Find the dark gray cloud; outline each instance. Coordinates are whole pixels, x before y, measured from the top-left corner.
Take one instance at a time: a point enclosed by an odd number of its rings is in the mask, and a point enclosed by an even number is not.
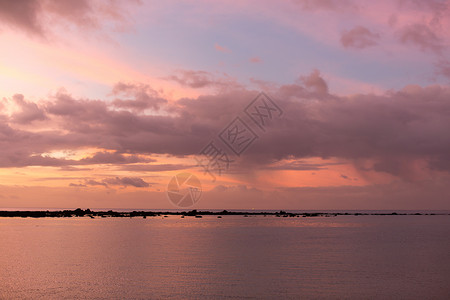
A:
[[[438,75],[443,76],[449,79],[450,81],[450,61],[448,60],[441,60],[440,62],[436,63],[437,73]]]
[[[95,180],[89,179],[90,180],[86,180],[85,183],[86,186],[105,186],[106,188],[107,184],[104,182],[100,182]]]
[[[120,108],[126,108],[138,111],[142,111],[148,109],[159,110],[161,105],[167,104],[167,100],[160,97],[157,91],[153,89],[148,85],[136,83],[126,83],[120,82],[115,84],[112,92],[114,96],[119,97],[123,96],[128,97],[132,97],[127,99],[117,98],[113,101],[113,105]]]
[[[345,98],[327,93],[327,84],[316,71],[294,84],[281,86],[270,93],[284,112],[282,117],[272,122],[270,129],[264,133],[247,120],[260,136],[237,161],[234,167],[246,170],[268,166],[283,160],[296,160],[313,157],[334,158],[347,162],[353,162],[358,169],[383,172],[404,178],[412,178],[414,161],[421,160],[431,169],[449,172],[450,138],[446,130],[450,127],[450,88],[445,86],[408,86],[401,90],[388,92],[382,95],[360,94]],[[45,112],[44,124],[48,123],[53,128],[29,131],[15,127],[14,116],[0,118],[0,166],[5,167],[36,165],[59,166],[71,166],[95,164],[118,164],[137,170],[165,170],[175,168],[169,165],[144,166],[151,162],[143,155],[164,154],[178,156],[195,155],[210,141],[235,117],[243,114],[243,110],[258,92],[238,89],[213,95],[205,95],[194,99],[184,98],[167,105],[167,115],[150,115],[129,111],[117,111],[107,100],[76,99],[64,92],[59,92],[36,109]],[[84,159],[75,161],[48,157],[43,154],[53,150],[99,148],[106,150]],[[306,167],[301,165],[286,166],[287,169]],[[129,167],[137,162],[142,166]]]
[[[195,88],[214,88],[222,90],[230,90],[239,88],[243,87],[234,79],[226,74],[221,74],[219,75],[210,73],[210,72],[199,70],[179,70],[171,75],[163,78],[163,79],[176,82],[182,86],[186,87]]]
[[[117,186],[121,186],[125,187],[130,186],[141,188],[144,187],[148,187],[151,185],[142,179],[138,177],[126,177],[118,178],[120,177],[115,177],[113,178],[108,178],[103,180],[103,182],[109,185]]]
[[[13,114],[12,117],[12,122],[16,123],[25,124],[29,124],[37,120],[41,121],[46,119],[45,113],[36,103],[30,102],[25,100],[23,94],[17,94],[13,96],[13,100],[20,109],[20,111]]]
[[[20,1],[16,1],[0,0],[0,21],[12,27],[16,27],[29,32],[33,33],[42,34],[42,30],[43,30],[38,17],[42,10],[41,1],[31,0]]]
[[[113,186],[119,186],[125,188],[129,186],[140,188],[150,187],[150,184],[146,182],[141,178],[137,177],[111,177],[109,178],[105,178],[101,180],[89,179],[85,179],[84,182],[76,183],[70,183],[69,186],[76,187],[99,186],[109,187]]]
[[[288,161],[290,162],[282,161],[281,163],[277,163],[266,166],[267,169],[276,170],[316,170],[327,169],[329,166],[343,164],[341,163],[310,163],[299,160],[295,161]]]

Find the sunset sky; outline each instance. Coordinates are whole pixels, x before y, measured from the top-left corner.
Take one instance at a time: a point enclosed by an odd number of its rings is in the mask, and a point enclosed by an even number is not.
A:
[[[201,180],[203,195],[193,208],[202,209],[450,209],[450,1],[428,0],[354,1],[349,0],[213,1],[138,1],[90,0],[69,1],[32,0],[14,1],[0,0],[0,208],[92,208],[174,209],[165,192],[170,179],[181,171],[195,174]],[[219,145],[219,135],[237,116],[243,119],[258,137],[238,156],[225,146],[221,145],[233,161],[215,180],[196,165],[201,151],[212,141]],[[264,130],[254,125],[245,113],[245,109],[263,90],[283,112],[273,116]]]

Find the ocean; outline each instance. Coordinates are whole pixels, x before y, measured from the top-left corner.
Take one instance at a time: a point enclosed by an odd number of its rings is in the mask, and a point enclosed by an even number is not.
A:
[[[283,218],[265,216],[204,216],[200,218],[178,216],[138,218],[0,218],[0,298],[5,299],[126,299],[277,299],[450,299],[450,215],[351,216]]]

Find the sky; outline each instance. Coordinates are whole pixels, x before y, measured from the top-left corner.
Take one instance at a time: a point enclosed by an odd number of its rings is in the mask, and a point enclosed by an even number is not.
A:
[[[353,1],[349,0],[213,1],[26,0],[16,1],[0,0],[0,187],[0,208],[81,208],[176,209],[167,194],[168,184],[177,174],[186,173],[196,176],[201,184],[201,196],[191,209],[389,209],[450,209],[450,1],[428,0]]]

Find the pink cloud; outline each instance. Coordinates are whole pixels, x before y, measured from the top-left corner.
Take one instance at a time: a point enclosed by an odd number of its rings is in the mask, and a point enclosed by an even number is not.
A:
[[[122,170],[137,172],[161,172],[178,170],[182,170],[186,169],[193,168],[196,166],[194,165],[172,164],[133,164],[131,165],[126,165],[122,167]]]
[[[45,113],[36,103],[30,102],[25,100],[23,94],[17,94],[12,97],[15,103],[20,109],[20,111],[13,114],[12,117],[12,121],[16,123],[24,124],[28,124],[34,121],[42,121],[46,119]]]
[[[379,34],[373,33],[368,29],[362,26],[358,26],[348,31],[344,31],[341,37],[341,43],[344,47],[349,48],[356,48],[360,49],[376,45],[379,38]]]
[[[336,0],[296,0],[295,3],[301,5],[302,8],[306,10],[322,10],[341,11],[345,11],[350,9],[352,10],[356,8],[357,6],[353,1],[345,0],[338,1]]]
[[[115,84],[113,88],[112,93],[115,97],[120,96],[131,97],[131,99],[125,99],[117,98],[113,101],[113,105],[120,108],[127,108],[135,110],[140,111],[147,109],[159,110],[161,105],[167,104],[167,100],[162,98],[159,93],[150,87],[149,85],[136,83],[126,83],[120,82]]]
[[[175,82],[185,87],[196,88],[206,88],[229,89],[236,89],[242,86],[234,79],[226,74],[222,74],[218,76],[206,71],[198,70],[178,70],[178,71],[164,79]]]
[[[443,46],[442,41],[434,31],[428,26],[424,24],[416,23],[416,24],[405,26],[399,31],[399,38],[400,42],[406,44],[410,44],[419,47],[422,51],[430,50],[434,52],[439,53],[443,50]]]
[[[262,59],[261,58],[256,56],[257,57],[253,57],[248,60],[252,63],[261,63],[262,61]]]
[[[71,163],[74,165],[83,164],[81,165],[98,164],[113,164],[115,165],[126,164],[145,163],[154,161],[154,160],[142,156],[136,155],[124,155],[123,153],[115,152],[111,152],[101,151],[103,152],[98,152],[93,155],[89,157],[83,158],[76,162]]]
[[[437,72],[438,75],[441,75],[450,79],[450,61],[443,60],[436,64]]]
[[[214,46],[217,51],[225,53],[231,53],[231,50],[216,43],[215,44]]]
[[[123,5],[111,0],[97,1],[82,0],[76,1],[56,1],[34,0],[27,0],[23,1],[0,1],[0,22],[7,26],[24,31],[29,34],[44,37],[53,31],[55,25],[68,28],[72,25],[78,28],[85,29],[98,29],[103,27],[104,23],[111,22],[118,24],[127,22],[127,17],[126,10]]]
[[[305,86],[307,88],[314,92],[323,93],[328,93],[328,86],[326,82],[321,76],[319,70],[315,69],[312,73],[307,76],[301,76],[300,80]]]

